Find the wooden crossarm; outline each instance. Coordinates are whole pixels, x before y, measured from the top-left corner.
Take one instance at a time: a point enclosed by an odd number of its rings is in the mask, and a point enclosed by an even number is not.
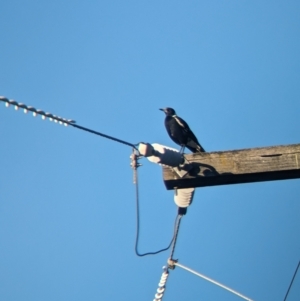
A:
[[[176,172],[175,169],[163,166],[163,178],[167,189],[181,188],[200,187],[219,185],[246,183],[265,181],[291,179],[300,178],[300,144],[287,145],[266,147],[217,152],[203,153],[198,153],[185,155],[186,159],[190,162],[188,166],[182,167],[180,173]],[[184,170],[187,170],[186,174],[182,177]]]

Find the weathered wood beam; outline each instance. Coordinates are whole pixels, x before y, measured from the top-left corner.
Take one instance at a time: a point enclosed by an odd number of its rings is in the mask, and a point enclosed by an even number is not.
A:
[[[174,168],[163,166],[163,178],[167,189],[198,187],[255,182],[277,180],[300,178],[300,144],[295,144],[291,145],[276,146],[268,147],[217,152],[190,154],[184,155],[189,162],[183,167],[179,171]]]

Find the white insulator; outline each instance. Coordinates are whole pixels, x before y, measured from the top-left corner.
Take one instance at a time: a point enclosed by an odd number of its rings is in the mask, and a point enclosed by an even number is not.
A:
[[[164,292],[165,288],[163,286],[162,288],[158,288],[157,291],[157,293],[161,293],[160,294]]]
[[[142,156],[147,157],[152,156],[154,153],[154,149],[152,145],[148,143],[140,143],[138,147],[139,152]]]
[[[154,163],[159,164],[175,167],[176,167],[183,163],[184,162],[184,158],[183,156],[178,150],[165,146],[155,143],[151,145],[149,144],[140,143],[139,148],[139,150],[140,154],[148,158],[148,160]]]
[[[28,111],[25,107],[24,110],[25,115]]]
[[[19,108],[16,104],[15,106],[15,110],[18,110]]]
[[[195,190],[195,188],[187,188],[185,189],[176,189],[175,191],[174,200],[175,204],[179,207],[184,208],[188,207],[192,202]]]
[[[7,107],[9,107],[10,103],[8,102],[6,102],[5,105]]]
[[[33,112],[33,116],[36,117],[37,115],[37,113],[35,112]]]
[[[161,277],[161,279],[164,279],[168,277],[170,275],[167,273],[163,273]]]
[[[161,301],[165,290],[165,286],[166,282],[167,279],[169,274],[165,267],[163,267],[164,271],[161,276],[160,281],[158,285],[157,293],[155,295],[155,299],[152,301]]]

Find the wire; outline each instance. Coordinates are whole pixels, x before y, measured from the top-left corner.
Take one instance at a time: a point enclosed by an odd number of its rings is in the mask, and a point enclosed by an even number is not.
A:
[[[173,259],[174,251],[175,253],[175,248],[177,240],[181,219],[183,215],[178,214],[176,221],[175,229],[174,233],[173,244],[170,257],[171,261]]]
[[[175,265],[184,269],[206,280],[224,289],[229,291],[234,294],[244,299],[249,301],[253,301],[253,300],[247,297],[232,289],[210,278],[191,269],[183,265],[182,265],[175,261],[174,264]]]
[[[139,144],[133,144],[117,138],[101,133],[87,128],[81,126],[73,123],[70,123],[70,125],[74,127],[88,132],[91,133],[98,135],[103,137],[114,141],[128,146],[132,147],[138,151],[137,146]]]
[[[132,157],[132,161],[131,165],[134,170],[134,182],[136,185],[136,202],[137,222],[137,226],[135,247],[135,251],[138,256],[154,255],[169,249],[174,241],[172,252],[172,255],[174,252],[175,244],[178,232],[179,223],[181,218],[179,214],[175,220],[175,228],[173,237],[170,243],[166,248],[159,250],[155,252],[149,252],[142,254],[138,252],[139,230],[140,225],[139,216],[139,196],[138,191],[137,168],[141,165],[137,162],[139,155],[139,151],[137,147],[138,144],[133,144],[115,137],[104,134],[82,126],[78,125],[75,120],[63,118],[43,111],[35,108],[9,99],[3,96],[0,96],[0,101],[4,101],[7,108],[11,105],[14,105],[16,110],[23,108],[25,114],[29,111],[33,112],[33,116],[41,115],[43,119],[49,118],[49,120],[66,126],[69,125],[76,128],[114,141],[131,147],[137,152],[137,154],[133,153]]]
[[[166,287],[166,282],[168,278],[169,273],[169,269],[174,269],[176,264],[174,263],[178,261],[172,259],[175,249],[181,219],[183,215],[179,213],[178,214],[175,220],[174,233],[174,235],[171,242],[169,246],[173,243],[173,244],[170,257],[168,260],[168,265],[163,267],[163,271],[158,287],[156,295],[155,293],[155,299],[152,301],[161,301],[163,297]]]
[[[300,265],[300,261],[299,261],[296,269],[293,276],[288,289],[284,299],[284,301],[286,301],[287,298],[291,287],[292,287],[292,285],[298,271]]]
[[[178,220],[179,222],[182,216],[181,215],[177,215],[175,219],[174,232],[174,234],[171,241],[167,247],[154,252],[140,253],[139,254],[138,247],[139,238],[140,226],[140,215],[139,204],[139,200],[138,181],[137,170],[135,167],[134,171],[135,173],[134,180],[135,178],[136,204],[136,233],[135,248],[135,252],[137,256],[141,257],[151,255],[155,255],[159,253],[163,252],[167,250],[171,247],[172,243],[176,241],[176,239],[178,231]]]
[[[5,103],[6,107],[9,107],[10,105],[14,105],[16,110],[20,108],[24,108],[24,113],[27,113],[29,111],[33,112],[33,116],[40,115],[41,115],[43,119],[49,118],[50,121],[54,120],[53,121],[62,125],[62,124],[66,126],[69,125],[74,127],[97,135],[114,141],[128,146],[132,147],[138,151],[137,146],[139,144],[133,144],[123,140],[104,134],[87,128],[79,125],[77,125],[75,120],[63,118],[43,111],[30,106],[24,105],[26,104],[19,103],[13,100],[9,100],[9,99],[3,96],[0,96],[0,101],[6,102]]]

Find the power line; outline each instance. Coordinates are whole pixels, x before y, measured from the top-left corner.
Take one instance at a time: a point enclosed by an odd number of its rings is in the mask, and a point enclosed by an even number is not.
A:
[[[172,248],[170,256],[171,261],[173,259],[174,251],[175,253],[175,248],[177,240],[179,230],[181,219],[183,215],[178,214],[178,217],[176,221],[175,231],[174,235],[174,239]]]
[[[33,112],[33,116],[41,115],[42,119],[46,119],[47,118],[51,121],[53,121],[62,125],[68,126],[69,125],[74,127],[105,138],[109,139],[122,144],[132,147],[138,151],[137,146],[139,144],[133,144],[115,137],[107,135],[97,131],[92,130],[88,128],[78,125],[75,120],[63,118],[41,110],[34,108],[35,107],[24,105],[26,104],[19,103],[13,100],[9,100],[9,99],[3,96],[0,96],[0,101],[4,101],[7,108],[11,105],[15,106],[16,111],[20,108],[24,109],[24,113],[27,113],[29,111]]]
[[[131,156],[132,161],[131,165],[134,170],[134,179],[136,195],[136,231],[135,248],[135,252],[137,256],[141,257],[149,255],[155,255],[169,249],[173,242],[173,250],[171,254],[174,252],[175,245],[178,232],[179,224],[181,217],[181,215],[177,215],[175,221],[174,230],[174,234],[169,245],[165,248],[152,252],[140,253],[138,250],[139,235],[140,229],[140,218],[139,199],[138,180],[138,176],[137,169],[140,165],[138,162],[139,156],[133,150],[133,154]]]
[[[88,132],[91,133],[95,134],[100,136],[114,141],[131,147],[137,150],[138,150],[137,147],[138,144],[133,144],[123,140],[107,135],[90,129],[84,127],[76,124],[74,123],[70,123],[70,125],[74,127]]]
[[[171,242],[172,243],[173,241],[173,244],[170,256],[168,260],[168,265],[163,267],[163,272],[155,295],[155,299],[152,301],[161,301],[164,295],[165,290],[166,288],[166,284],[169,274],[169,269],[174,269],[174,262],[176,262],[176,261],[172,259],[174,253],[177,240],[178,232],[179,232],[180,222],[183,215],[183,214],[179,213],[182,212],[179,210],[177,217],[175,221],[174,232],[174,236]]]
[[[133,153],[131,157],[132,160],[131,165],[134,171],[134,181],[136,188],[136,201],[137,223],[136,238],[135,247],[135,251],[138,256],[154,255],[169,249],[174,241],[172,254],[173,254],[177,235],[178,231],[179,223],[177,223],[178,218],[176,216],[175,224],[175,228],[173,237],[170,243],[166,248],[153,252],[149,252],[142,254],[138,252],[139,228],[139,204],[138,183],[137,168],[141,165],[138,163],[139,155],[139,151],[137,147],[138,144],[134,144],[106,134],[78,125],[75,120],[63,118],[52,114],[21,103],[9,99],[3,96],[0,96],[0,101],[3,101],[8,108],[11,105],[13,105],[17,111],[20,108],[22,108],[26,114],[29,111],[33,112],[33,116],[41,115],[42,119],[48,118],[49,120],[62,125],[68,126],[68,125],[87,132],[106,138],[125,145],[132,147],[134,149]]]
[[[290,290],[292,286],[294,280],[298,271],[300,265],[300,261],[299,261],[293,276],[289,286],[287,292],[285,296],[284,301],[286,301],[287,298]]]

